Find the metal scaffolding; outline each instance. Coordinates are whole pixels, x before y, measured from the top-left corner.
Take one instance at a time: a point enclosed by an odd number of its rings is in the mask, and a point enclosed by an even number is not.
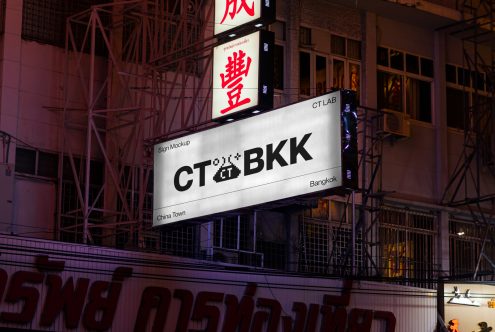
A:
[[[59,168],[57,235],[59,240],[131,248],[148,248],[147,242],[160,242],[158,231],[151,230],[152,206],[152,163],[154,143],[215,125],[209,119],[211,84],[212,49],[216,42],[212,25],[213,2],[202,0],[131,0],[93,6],[87,10],[68,18],[66,31],[65,102],[63,117],[63,150]],[[474,102],[467,110],[464,137],[464,151],[444,193],[444,203],[453,206],[467,205],[476,221],[487,230],[486,235],[494,233],[482,204],[495,198],[495,193],[487,193],[480,175],[485,169],[495,175],[493,160],[493,129],[487,125],[493,122],[495,77],[495,43],[494,30],[495,0],[465,4],[466,20],[449,28],[463,40],[465,63],[470,73],[485,72],[489,103],[483,102],[476,83],[473,94]],[[361,182],[359,191],[347,195],[347,204],[353,207],[352,235],[344,253],[337,253],[334,245],[330,252],[328,266],[338,254],[338,266],[332,272],[348,276],[381,276],[378,228],[384,195],[380,183],[383,137],[377,130],[384,114],[376,110],[360,107],[359,114]],[[478,54],[480,44],[490,47],[492,59],[488,62]],[[364,259],[361,266],[355,260],[356,246],[362,246]],[[482,251],[479,259],[489,259]],[[356,207],[356,193],[361,207]],[[253,250],[256,254],[256,237]],[[485,242],[494,240],[487,236]]]
[[[446,205],[466,208],[470,211],[472,218],[483,234],[485,234],[473,276],[474,280],[481,274],[495,274],[495,263],[485,252],[488,243],[495,244],[495,225],[489,220],[494,218],[489,206],[495,201],[495,193],[489,186],[486,177],[495,178],[495,129],[494,125],[495,115],[495,0],[464,0],[460,5],[464,20],[445,28],[451,36],[461,40],[463,47],[463,67],[468,70],[462,71],[462,77],[464,101],[464,138],[463,151],[451,176],[443,195],[443,201]],[[480,271],[480,264],[484,258],[493,271]],[[469,86],[472,97],[471,103],[466,91]]]
[[[207,117],[210,105],[212,48],[216,42],[211,28],[212,3],[202,0],[186,1],[136,0],[132,1],[117,1],[96,6],[70,17],[67,21],[64,124],[64,149],[60,161],[58,219],[57,235],[59,240],[132,248],[146,248],[148,241],[159,241],[157,232],[151,230],[152,194],[150,180],[152,176],[152,149],[155,142],[214,125]],[[376,226],[383,197],[378,180],[381,163],[381,146],[383,137],[377,134],[377,127],[384,114],[372,109],[359,108],[360,139],[363,143],[360,153],[361,181],[359,193],[363,212],[354,221],[352,238],[347,251],[339,259],[341,275],[376,275],[378,271],[376,247],[372,243],[376,238]],[[365,248],[366,264],[357,267],[353,253],[358,241]],[[355,207],[355,193],[347,195],[347,202]],[[83,94],[82,103],[74,105],[77,94]],[[336,255],[333,247],[329,259]],[[362,240],[357,240],[357,233],[361,234]],[[80,147],[81,139],[86,143]]]
[[[64,128],[64,148],[59,168],[58,238],[62,240],[109,245],[143,247],[148,233],[150,237],[156,236],[151,231],[151,210],[152,148],[154,142],[208,125],[209,71],[213,43],[211,22],[212,3],[201,0],[187,1],[137,0],[133,1],[117,1],[96,6],[68,18],[67,22],[66,41]],[[82,94],[82,101],[75,107],[74,100]],[[84,136],[85,147],[79,145]],[[74,200],[66,199],[71,194]]]

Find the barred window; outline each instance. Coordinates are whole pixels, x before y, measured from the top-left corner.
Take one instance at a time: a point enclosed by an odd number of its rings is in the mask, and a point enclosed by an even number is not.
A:
[[[403,279],[410,285],[429,288],[433,287],[430,281],[435,277],[436,236],[435,223],[436,217],[432,214],[409,210],[404,210],[387,207],[381,211],[380,220],[379,239],[380,243],[381,257],[380,263],[384,276]]]
[[[330,221],[324,221],[308,218],[304,218],[299,225],[300,242],[299,263],[299,271],[305,272],[340,275],[349,273],[352,266],[350,251],[352,238],[352,230],[350,225],[341,225],[340,222]],[[356,246],[354,249],[354,260],[357,268],[364,267],[364,260],[363,241],[362,232],[356,233]]]
[[[495,243],[489,240],[483,245],[483,241],[485,237],[486,229],[483,225],[477,224],[471,221],[458,219],[451,217],[449,221],[450,255],[450,275],[460,277],[472,277],[479,261],[478,271],[478,275],[482,276],[486,274],[493,275],[493,268],[490,261],[495,257]],[[487,238],[490,239],[494,237],[492,232]]]
[[[160,246],[162,251],[169,254],[186,257],[196,257],[197,247],[197,241],[199,229],[200,225],[186,225],[175,228],[168,230],[164,230],[160,232],[161,237]]]

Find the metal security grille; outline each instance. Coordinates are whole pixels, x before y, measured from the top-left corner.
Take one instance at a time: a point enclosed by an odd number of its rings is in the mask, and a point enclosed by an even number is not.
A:
[[[30,40],[61,47],[65,46],[66,24],[67,17],[85,10],[89,8],[93,5],[111,2],[108,0],[23,0],[23,9],[22,36],[23,40]],[[76,38],[82,39],[84,36],[84,31],[75,31]]]
[[[62,47],[65,43],[65,18],[66,20],[65,0],[24,0],[23,5],[23,13],[22,38],[26,40],[30,40]]]
[[[491,262],[493,262],[495,255],[495,247],[492,241],[485,241],[485,246],[482,253],[483,240],[486,235],[491,240],[492,234],[485,234],[485,228],[475,223],[452,218],[449,220],[450,256],[450,273],[452,276],[465,277],[469,278],[473,276],[473,271],[478,271],[477,275],[482,277],[487,271],[491,278],[492,270]]]
[[[300,224],[300,234],[302,238],[301,249],[299,260],[299,269],[304,272],[323,273],[327,272],[329,253],[329,243],[331,236],[331,226],[327,223],[310,221],[306,219]]]
[[[343,227],[334,222],[328,221],[317,221],[313,219],[304,218],[300,224],[300,241],[299,268],[301,272],[321,273],[330,274],[341,274],[349,273],[352,263],[350,252],[352,237],[352,231],[348,225]],[[363,263],[363,256],[362,237],[359,232],[356,236],[356,246],[354,250],[354,258],[356,266],[360,267]]]
[[[334,226],[332,229],[334,238],[333,243],[333,253],[331,256],[332,267],[336,273],[337,272],[349,274],[352,263],[349,250],[352,242],[352,230],[349,228],[341,228]],[[354,263],[358,269],[363,266],[363,247],[362,234],[359,232],[356,236],[356,242],[354,252]]]
[[[436,269],[434,264],[436,252],[436,244],[435,215],[424,213],[418,211],[404,210],[385,207],[381,213],[380,220],[379,239],[381,256],[380,263],[383,275],[387,277],[402,279],[409,285],[431,288],[433,285],[432,280],[435,276]]]
[[[169,254],[186,257],[195,257],[197,252],[197,240],[199,232],[199,225],[187,225],[185,226],[181,226],[174,229],[169,230],[165,230],[160,233],[160,248],[162,252]]]

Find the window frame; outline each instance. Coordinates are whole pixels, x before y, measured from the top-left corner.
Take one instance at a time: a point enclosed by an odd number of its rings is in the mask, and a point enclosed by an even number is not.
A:
[[[485,98],[489,98],[489,83],[487,79],[486,73],[475,72],[471,71],[468,76],[469,81],[467,85],[460,81],[459,74],[460,70],[464,73],[469,70],[461,66],[451,63],[446,63],[444,69],[446,77],[446,88],[445,93],[447,93],[447,89],[454,89],[459,91],[463,93],[467,93],[467,98],[465,101],[466,105],[462,105],[465,107],[464,112],[469,108],[473,107],[475,91],[479,95]],[[476,83],[473,80],[473,73],[482,74],[484,78],[484,89],[479,89],[472,86]],[[447,125],[448,130],[452,132],[459,133],[464,133],[467,124],[472,129],[472,119],[468,119],[469,123],[465,123],[463,128],[453,127]],[[454,70],[455,76],[455,83],[447,79],[447,68],[449,67]],[[449,110],[446,106],[446,112],[448,117]],[[462,116],[466,116],[465,114]]]
[[[20,146],[22,145],[16,147],[16,152],[15,173],[18,175],[40,179],[51,181],[57,181],[59,174],[59,167],[60,155],[58,152],[41,150],[26,146]],[[34,172],[26,172],[20,171],[17,167],[18,162],[17,158],[17,154],[19,150],[31,151],[35,153],[34,166]],[[54,176],[40,175],[40,154],[46,154],[56,158],[56,168]]]
[[[325,93],[337,87],[336,86],[333,81],[334,77],[334,62],[339,61],[343,62],[344,69],[342,86],[338,85],[338,89],[351,89],[351,73],[350,71],[351,65],[358,66],[359,70],[358,90],[357,91],[359,102],[359,98],[361,83],[361,59],[362,55],[360,53],[360,59],[348,56],[348,41],[350,40],[358,42],[361,46],[362,41],[357,39],[332,33],[330,31],[329,36],[329,48],[327,52],[320,50],[315,50],[313,46],[299,43],[298,53],[299,59],[299,72],[301,74],[301,66],[300,55],[302,52],[310,54],[309,77],[309,94],[305,94],[301,92],[301,75],[299,73],[298,95],[299,100],[308,99],[319,95],[319,92]],[[317,86],[317,73],[316,71],[317,57],[322,57],[326,59],[325,64],[326,68],[325,81],[325,87],[319,89]],[[344,39],[344,51],[345,55],[336,54],[332,53],[332,36]],[[307,28],[305,25],[300,27]]]
[[[434,111],[434,97],[433,93],[434,87],[434,77],[426,76],[422,74],[422,59],[433,60],[426,57],[387,46],[379,45],[377,48],[377,56],[380,49],[386,49],[388,58],[387,59],[388,66],[382,65],[378,63],[378,56],[376,65],[377,69],[377,73],[382,72],[386,74],[399,75],[401,78],[401,111],[393,110],[396,112],[402,113],[409,118],[409,120],[415,123],[429,127],[435,126]],[[430,83],[430,121],[424,121],[419,119],[420,112],[415,112],[418,110],[408,110],[408,91],[406,83],[407,78],[419,81]],[[392,50],[401,53],[403,58],[402,65],[403,69],[398,69],[392,68],[390,51]],[[406,60],[408,55],[414,57],[418,58],[419,73],[418,74],[407,71],[407,62]],[[377,94],[379,93],[377,83]],[[416,113],[414,117],[410,115]]]

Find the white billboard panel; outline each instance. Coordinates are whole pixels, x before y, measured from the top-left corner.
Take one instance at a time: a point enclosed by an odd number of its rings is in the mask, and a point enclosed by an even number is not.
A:
[[[342,186],[341,120],[341,95],[338,91],[253,117],[155,145],[154,150],[154,204],[153,222],[155,226],[222,212]]]

